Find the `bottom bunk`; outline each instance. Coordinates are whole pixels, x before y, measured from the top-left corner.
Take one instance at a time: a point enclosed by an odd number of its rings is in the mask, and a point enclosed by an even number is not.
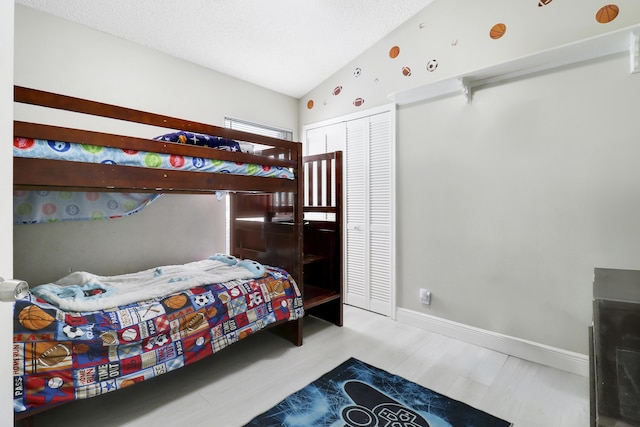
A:
[[[253,262],[239,261],[235,257],[217,255],[209,259],[178,266],[165,266],[121,276],[97,276],[81,272],[74,273],[56,282],[35,287],[30,294],[15,303],[13,356],[14,402],[15,419],[19,420],[65,402],[97,396],[129,386],[193,363],[263,329],[278,325],[296,331],[304,313],[301,294],[296,283],[286,270]],[[127,303],[137,294],[141,300]],[[115,301],[125,303],[105,308]]]

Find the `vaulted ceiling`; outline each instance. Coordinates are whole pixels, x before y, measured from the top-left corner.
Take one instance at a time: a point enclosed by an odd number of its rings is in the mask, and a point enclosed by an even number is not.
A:
[[[300,98],[429,4],[432,0],[208,0],[54,0],[16,0],[17,4],[28,6],[148,47],[296,98]]]

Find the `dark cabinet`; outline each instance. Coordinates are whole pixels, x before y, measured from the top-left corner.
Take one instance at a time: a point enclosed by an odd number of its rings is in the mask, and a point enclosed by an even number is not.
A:
[[[592,425],[600,427],[614,426],[619,427],[640,426],[640,271],[612,269],[595,269],[595,277],[593,291],[593,322],[591,334],[590,362],[591,368],[591,403]]]

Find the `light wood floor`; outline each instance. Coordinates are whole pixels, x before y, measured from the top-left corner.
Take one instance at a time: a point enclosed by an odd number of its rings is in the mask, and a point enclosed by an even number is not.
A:
[[[351,307],[345,307],[345,327],[339,328],[314,318],[306,318],[304,345],[300,348],[271,333],[260,334],[238,343],[207,359],[139,385],[95,398],[64,405],[34,417],[35,426],[138,426],[231,427],[240,426],[350,357],[354,357],[511,422],[517,427],[584,427],[589,425],[589,395],[587,378],[526,361],[395,322],[387,318]]]

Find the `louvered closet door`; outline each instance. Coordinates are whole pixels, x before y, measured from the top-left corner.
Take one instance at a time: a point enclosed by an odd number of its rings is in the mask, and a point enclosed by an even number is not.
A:
[[[346,253],[346,302],[350,304],[386,315],[392,315],[394,301],[393,294],[395,286],[394,197],[393,142],[391,113],[387,112],[347,122],[346,161],[347,190],[346,201],[347,220]]]
[[[393,212],[392,165],[391,138],[388,114],[381,114],[370,117],[369,124],[369,249],[369,269],[370,283],[369,308],[373,311],[387,315],[391,315],[392,294],[394,275],[393,259],[394,245],[392,239]]]
[[[345,150],[346,164],[346,233],[345,256],[345,303],[368,309],[369,305],[368,255],[367,232],[369,218],[368,211],[368,169],[365,159],[367,154],[366,145],[368,138],[368,117],[348,122],[346,132],[347,137]]]

